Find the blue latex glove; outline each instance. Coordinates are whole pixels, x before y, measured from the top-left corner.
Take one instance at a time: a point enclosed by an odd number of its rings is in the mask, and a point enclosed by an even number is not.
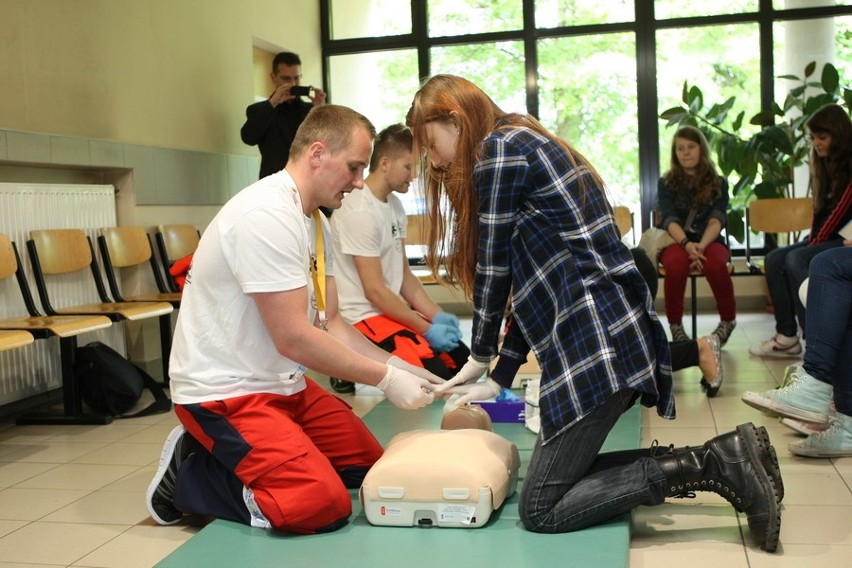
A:
[[[432,323],[447,325],[455,328],[460,331],[460,322],[457,316],[453,314],[447,312],[441,311],[436,314],[432,319]]]
[[[424,334],[424,336],[432,349],[438,352],[446,352],[450,351],[458,346],[460,338],[460,332],[453,327],[443,324],[433,322]]]
[[[504,387],[501,392],[495,399],[499,402],[518,402],[524,400],[516,394],[511,390]]]

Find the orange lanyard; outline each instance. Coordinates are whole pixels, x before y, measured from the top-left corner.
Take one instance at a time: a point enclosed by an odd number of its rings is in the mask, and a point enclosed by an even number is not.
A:
[[[324,303],[326,281],[325,276],[325,258],[321,219],[319,210],[315,210],[312,215],[315,225],[316,245],[316,261],[311,263],[311,273],[313,281],[317,307],[319,311],[325,311],[325,301]]]

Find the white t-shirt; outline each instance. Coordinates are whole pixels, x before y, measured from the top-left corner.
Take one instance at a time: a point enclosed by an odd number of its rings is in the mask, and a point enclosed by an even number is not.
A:
[[[389,194],[386,202],[379,201],[366,185],[363,189],[353,191],[346,196],[341,207],[332,214],[331,221],[333,232],[336,273],[335,281],[338,292],[339,310],[344,320],[351,324],[382,313],[367,300],[352,256],[380,257],[384,284],[398,296],[402,286],[405,254],[403,244],[406,236],[407,218],[402,201],[393,193]]]
[[[182,297],[170,360],[171,394],[176,404],[189,404],[230,398],[257,393],[293,394],[304,389],[304,366],[281,355],[274,346],[257,306],[250,294],[292,290],[307,286],[310,300],[305,317],[313,323],[316,316],[314,288],[310,270],[315,248],[315,229],[313,220],[304,215],[295,182],[285,169],[247,187],[227,202],[205,230],[194,256]],[[325,244],[331,242],[330,226],[321,214]],[[333,275],[330,247],[326,244],[326,275]]]

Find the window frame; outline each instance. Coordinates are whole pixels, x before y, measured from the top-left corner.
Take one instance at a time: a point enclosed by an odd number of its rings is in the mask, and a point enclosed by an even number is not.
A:
[[[640,232],[650,227],[660,171],[660,124],[656,83],[656,30],[740,23],[758,23],[759,33],[760,99],[762,112],[771,109],[774,99],[774,39],[773,24],[777,22],[835,17],[852,14],[852,5],[815,6],[805,8],[779,9],[773,8],[773,0],[759,0],[757,12],[674,18],[656,21],[653,1],[634,0],[635,19],[630,22],[625,22],[542,28],[535,28],[535,0],[522,0],[523,27],[517,30],[450,36],[429,37],[428,32],[428,0],[411,0],[412,33],[371,38],[351,38],[336,40],[331,38],[331,0],[320,0],[320,21],[323,76],[326,84],[330,85],[329,62],[332,56],[405,48],[417,50],[419,77],[430,77],[430,50],[435,47],[461,44],[503,41],[521,41],[524,45],[527,113],[539,117],[539,106],[537,41],[544,38],[557,38],[595,34],[630,32],[635,33],[638,119],[639,165]],[[333,93],[329,91],[329,100],[333,100]]]

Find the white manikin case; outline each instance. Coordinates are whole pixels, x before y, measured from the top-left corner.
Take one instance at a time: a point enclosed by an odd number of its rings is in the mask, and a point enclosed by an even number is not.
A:
[[[367,473],[360,490],[360,500],[368,520],[372,525],[393,526],[430,526],[464,528],[473,528],[483,526],[491,516],[516,489],[520,459],[517,446],[493,432],[476,429],[456,430],[420,430],[401,433],[391,440],[382,456]]]

